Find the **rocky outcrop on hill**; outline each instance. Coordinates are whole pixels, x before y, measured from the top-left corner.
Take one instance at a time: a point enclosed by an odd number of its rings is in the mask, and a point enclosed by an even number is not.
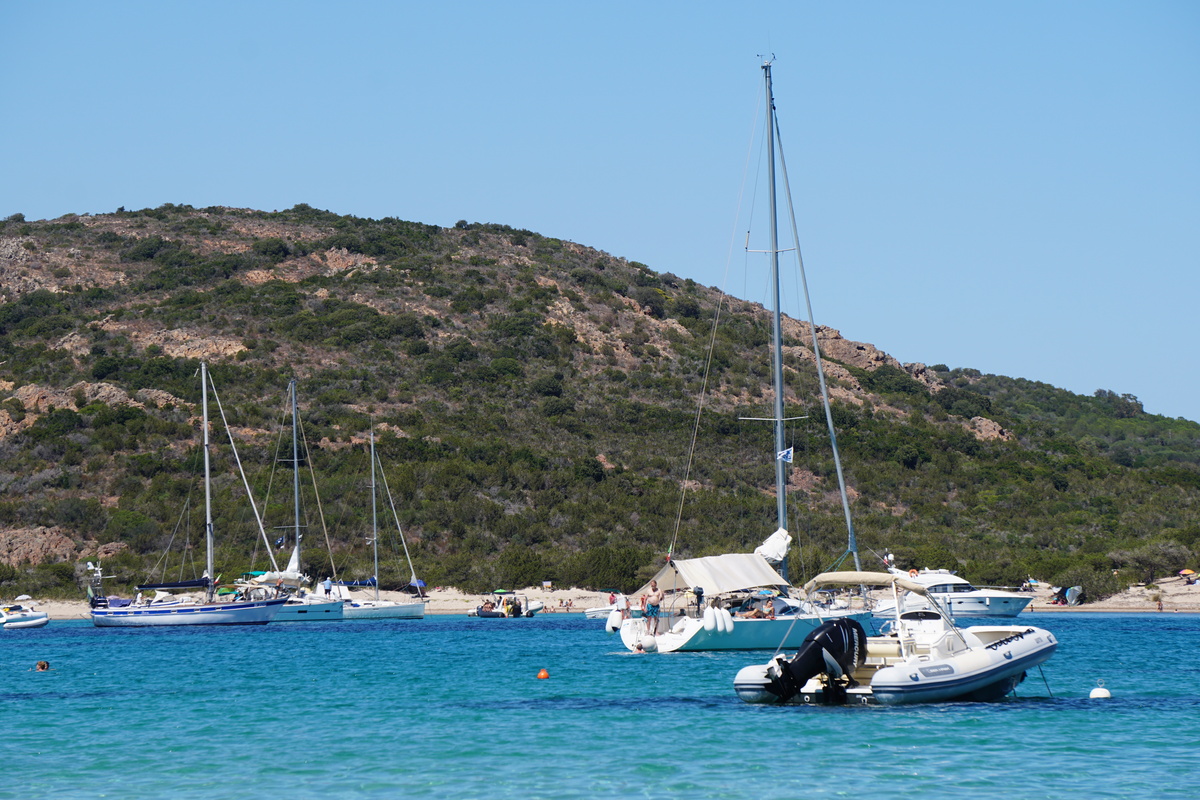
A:
[[[57,527],[38,527],[4,530],[0,530],[0,562],[14,567],[23,564],[55,563],[75,560],[77,551],[76,543]]]
[[[140,389],[133,398],[127,392],[109,383],[79,382],[66,389],[59,390],[34,384],[28,384],[20,387],[8,395],[8,399],[16,400],[26,413],[18,421],[8,409],[0,408],[0,439],[27,429],[37,421],[40,416],[54,409],[69,409],[75,411],[88,404],[98,402],[111,406],[132,406],[142,408],[149,406],[160,408],[172,405],[187,407],[185,402],[165,391],[150,389]],[[0,382],[0,391],[12,391],[12,382]]]
[[[15,567],[25,565],[35,566],[46,563],[76,562],[86,558],[108,559],[128,550],[129,546],[124,542],[110,542],[101,544],[91,539],[78,544],[62,529],[56,526],[36,526],[4,530],[0,529],[0,563]]]
[[[1012,434],[1007,430],[993,420],[978,416],[972,418],[969,423],[968,428],[979,440],[999,440],[1008,441],[1012,439]]]

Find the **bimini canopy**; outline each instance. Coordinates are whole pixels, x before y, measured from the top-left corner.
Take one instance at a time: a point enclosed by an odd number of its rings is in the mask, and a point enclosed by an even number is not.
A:
[[[880,586],[890,586],[894,585],[922,596],[928,596],[927,588],[903,576],[886,573],[871,572],[846,571],[842,572],[821,573],[804,585],[803,590],[806,595],[824,586],[853,586],[857,585]]]
[[[785,587],[790,585],[768,563],[762,556],[755,554],[728,554],[695,559],[681,559],[668,562],[654,577],[663,592],[680,592],[696,587],[701,587],[707,596],[766,587]],[[649,582],[636,593],[643,594],[649,591]]]

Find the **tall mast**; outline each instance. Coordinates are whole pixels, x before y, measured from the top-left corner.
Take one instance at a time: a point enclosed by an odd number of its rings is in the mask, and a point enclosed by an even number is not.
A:
[[[205,513],[206,563],[208,580],[207,599],[211,603],[215,591],[214,534],[211,507],[210,467],[209,444],[209,429],[207,395],[208,382],[206,366],[205,362],[201,362],[202,396],[202,440],[205,494]]]
[[[296,572],[300,571],[299,559],[300,543],[302,539],[300,509],[300,488],[299,479],[298,436],[297,385],[295,377],[290,381],[289,390],[291,395],[293,467],[294,499],[294,552],[297,556]]]
[[[374,435],[372,429],[370,433],[371,486],[372,524],[372,539],[374,550],[374,567],[375,599],[379,601],[378,556],[378,538],[376,516],[376,493]]]
[[[794,208],[789,190],[787,194],[793,240],[796,244],[797,263],[808,315],[813,350],[822,401],[828,429],[848,535],[847,554],[852,555],[856,571],[861,571],[861,565],[838,446],[815,321],[800,248]],[[766,74],[769,120],[772,130],[772,136],[778,132],[770,81],[770,61],[762,66]],[[770,160],[772,232],[774,236],[775,222],[774,158]],[[783,169],[785,188],[788,184],[786,163],[780,143],[780,163]],[[776,326],[779,321],[778,299],[779,285],[776,281]],[[777,474],[783,473],[783,466],[781,461],[777,466]],[[777,415],[782,432],[782,410]],[[782,451],[782,440],[777,438],[777,447]],[[775,270],[778,275],[777,248],[776,250]]]
[[[777,512],[778,528],[787,529],[786,470],[787,464],[780,455],[785,449],[784,410],[784,391],[782,357],[782,325],[776,190],[775,161],[775,106],[773,98],[771,75],[771,61],[766,61],[762,67],[764,72],[767,110],[767,153],[769,189],[770,251],[772,270],[773,304],[772,360],[774,393],[774,417]]]

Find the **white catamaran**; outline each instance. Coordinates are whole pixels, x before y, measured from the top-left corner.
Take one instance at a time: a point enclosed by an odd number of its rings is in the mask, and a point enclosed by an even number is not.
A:
[[[160,597],[167,589],[204,590],[205,601],[197,603],[172,596],[155,601],[138,602],[104,595],[100,588],[100,582],[103,577],[100,566],[88,564],[92,574],[92,584],[88,590],[93,624],[98,627],[141,627],[187,625],[265,624],[273,620],[286,601],[285,597],[257,600],[237,599],[243,594],[239,592],[229,601],[218,600],[214,573],[214,530],[211,507],[209,428],[207,395],[209,384],[206,366],[202,361],[200,368],[202,408],[202,434],[205,498],[205,515],[206,571],[199,580],[138,586],[139,593],[154,590]]]

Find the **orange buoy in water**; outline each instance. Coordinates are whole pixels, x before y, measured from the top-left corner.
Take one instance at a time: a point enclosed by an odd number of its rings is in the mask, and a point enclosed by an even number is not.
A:
[[[544,668],[539,671],[537,675],[537,679],[547,679],[550,677],[548,671]]]

